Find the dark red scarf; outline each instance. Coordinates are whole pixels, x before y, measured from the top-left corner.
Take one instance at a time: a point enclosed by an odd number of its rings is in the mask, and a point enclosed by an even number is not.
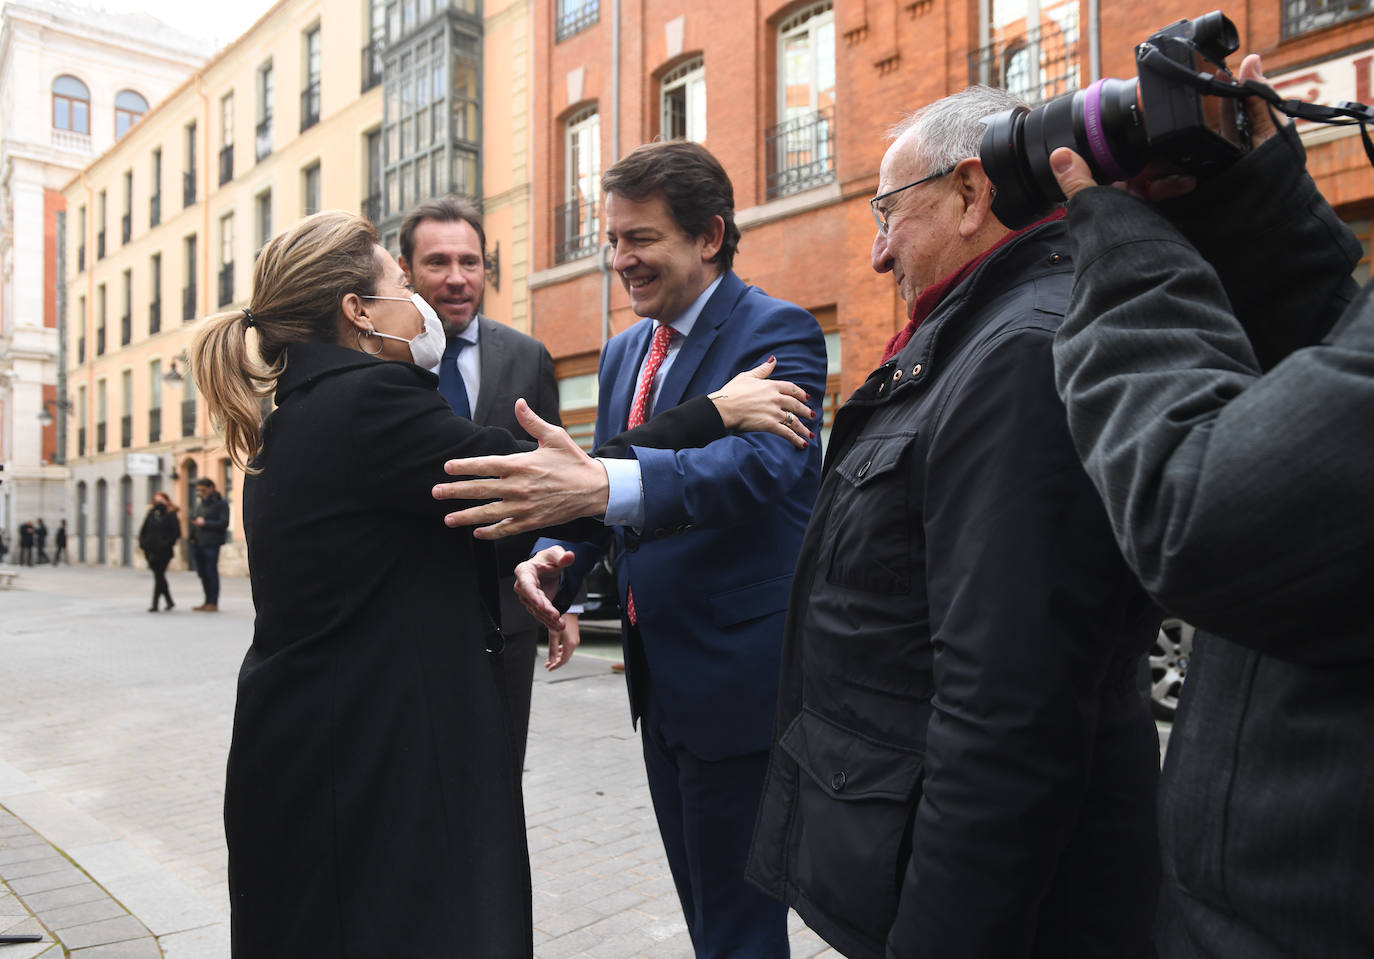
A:
[[[951,290],[971,274],[975,269],[995,252],[1015,239],[1044,224],[1064,218],[1065,210],[1060,207],[1048,216],[1020,230],[1009,233],[983,253],[968,262],[958,270],[925,289],[911,308],[908,324],[894,335],[888,343],[880,366],[905,348],[923,321],[931,315],[947,294]]]

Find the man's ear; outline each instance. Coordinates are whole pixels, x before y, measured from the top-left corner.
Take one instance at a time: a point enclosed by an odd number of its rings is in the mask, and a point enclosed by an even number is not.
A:
[[[702,261],[711,261],[722,248],[725,229],[724,219],[720,216],[716,215],[711,218],[707,231],[701,235],[705,242],[702,251]]]
[[[413,279],[410,266],[404,254],[397,257],[397,263],[406,275],[407,281],[412,281]]]
[[[975,236],[986,227],[995,223],[1000,224],[990,211],[993,197],[993,187],[983,168],[981,161],[978,157],[968,157],[958,163],[952,173],[958,193],[963,204],[963,211],[958,228],[960,236],[967,239]]]

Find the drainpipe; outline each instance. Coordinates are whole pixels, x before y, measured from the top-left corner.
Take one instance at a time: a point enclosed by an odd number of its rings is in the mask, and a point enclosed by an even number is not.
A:
[[[1100,26],[1099,21],[1099,0],[1089,0],[1089,34],[1090,82],[1094,82],[1101,78]]]
[[[211,315],[208,305],[211,301],[210,266],[211,235],[210,224],[211,215],[208,201],[211,163],[209,150],[211,117],[208,93],[203,89],[203,73],[196,73],[196,90],[203,103],[202,139],[203,145],[201,163],[203,187],[198,186],[198,200],[203,208],[203,225],[202,234],[204,241],[201,246],[202,270],[202,283],[199,291],[205,298],[207,304],[206,316]],[[196,403],[197,420],[199,420],[203,403]],[[187,377],[191,375],[189,361],[187,367]],[[200,474],[210,476],[208,469]],[[197,436],[199,436],[199,425],[197,421]]]
[[[619,158],[620,73],[621,46],[620,37],[620,12],[621,0],[612,0],[612,29],[613,45],[611,63],[611,153],[610,161],[613,165]],[[609,244],[603,244],[599,251],[598,267],[602,275],[602,303],[601,348],[605,346],[610,337],[611,324],[610,317],[610,303],[613,254]]]

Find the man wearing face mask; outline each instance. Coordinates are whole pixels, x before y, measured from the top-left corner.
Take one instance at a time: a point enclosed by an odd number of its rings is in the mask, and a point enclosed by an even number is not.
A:
[[[398,261],[416,293],[437,310],[445,338],[443,356],[427,366],[439,375],[439,389],[456,413],[482,426],[502,427],[521,440],[530,438],[514,416],[514,401],[523,397],[538,417],[558,427],[561,423],[553,359],[541,342],[479,313],[485,286],[485,236],[480,215],[471,201],[452,195],[422,203],[407,214],[400,230],[401,255]],[[518,756],[523,767],[537,645],[545,631],[514,597],[512,568],[530,554],[536,537],[530,534],[497,543],[502,629],[506,639],[505,682]]]

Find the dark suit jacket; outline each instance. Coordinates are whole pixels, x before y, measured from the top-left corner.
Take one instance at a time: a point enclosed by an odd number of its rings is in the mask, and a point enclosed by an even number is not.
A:
[[[1374,446],[1374,287],[1357,294],[1350,273],[1362,249],[1307,176],[1300,140],[1290,127],[1171,209],[1171,219],[1120,191],[1096,188],[1074,197],[1067,215],[1081,273],[1055,349],[1059,383],[1080,455],[1106,504],[1123,553],[1161,605],[1200,627],[1167,754],[1159,806],[1164,875],[1156,940],[1166,959],[1220,956],[1353,958],[1374,955],[1374,780],[1374,612],[1368,593],[1374,578]]]
[[[579,554],[570,579],[576,581],[612,543],[622,609],[627,585],[633,583],[646,669],[672,737],[703,758],[713,759],[767,750],[775,705],[783,619],[796,556],[817,490],[820,462],[818,443],[801,452],[780,436],[764,433],[733,434],[698,450],[633,449],[642,467],[646,521],[642,531],[616,526],[594,543],[563,543]],[[674,360],[656,400],[654,414],[721,387],[732,376],[777,355],[776,377],[797,383],[816,401],[823,395],[827,356],[820,327],[809,313],[746,285],[732,272],[725,275]],[[596,443],[625,428],[640,366],[656,323],[645,319],[612,339],[602,353]],[[633,716],[642,712],[645,679],[627,647],[626,660]]]
[[[561,426],[558,390],[553,361],[547,349],[539,340],[495,321],[484,315],[478,315],[481,380],[473,421],[479,425],[501,427],[522,440],[530,437],[519,425],[514,413],[515,400],[523,397],[535,413],[547,422]],[[498,563],[503,578],[500,591],[500,610],[503,628],[508,633],[535,631],[539,626],[516,599],[510,580],[510,574],[516,564],[528,557],[537,539],[537,534],[530,533],[501,540],[496,545]]]

